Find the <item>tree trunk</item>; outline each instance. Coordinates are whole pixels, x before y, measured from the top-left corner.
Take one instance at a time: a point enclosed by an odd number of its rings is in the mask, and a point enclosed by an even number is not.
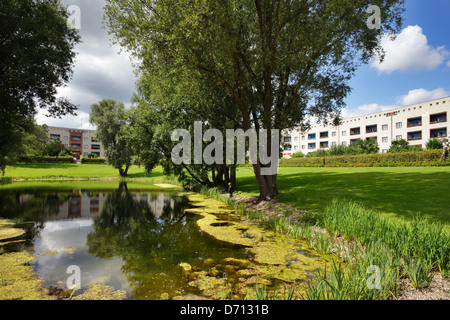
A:
[[[258,162],[258,164],[253,165],[256,179],[258,186],[260,194],[259,199],[261,201],[269,201],[275,197],[279,193],[277,188],[276,183],[277,174],[271,175],[261,175],[261,166]]]

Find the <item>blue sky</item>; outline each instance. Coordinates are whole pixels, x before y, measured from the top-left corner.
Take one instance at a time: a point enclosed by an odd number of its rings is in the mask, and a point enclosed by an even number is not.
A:
[[[431,99],[435,99],[450,95],[450,0],[407,0],[403,28],[394,42],[384,42],[384,47],[386,51],[386,62],[380,65],[374,62],[360,67],[351,81],[352,92],[346,100],[348,106],[343,112],[344,117],[371,112],[376,112],[399,106],[417,103]]]
[[[380,65],[375,62],[360,67],[349,84],[353,90],[346,100],[347,106],[341,114],[346,117],[386,110],[405,105],[417,103],[450,95],[450,0],[406,0],[406,8],[404,24],[395,42],[384,41],[383,46],[386,50],[386,62]],[[118,53],[121,47],[111,44],[109,36],[102,23],[104,0],[61,0],[65,6],[75,5],[80,7],[80,32],[83,42],[75,47],[78,54],[72,79],[68,86],[59,90],[59,95],[66,97],[79,107],[78,116],[67,116],[62,119],[47,118],[44,111],[40,111],[37,117],[38,124],[89,129],[93,127],[88,123],[90,106],[104,98],[116,99],[128,105],[135,88],[136,78],[127,52]]]

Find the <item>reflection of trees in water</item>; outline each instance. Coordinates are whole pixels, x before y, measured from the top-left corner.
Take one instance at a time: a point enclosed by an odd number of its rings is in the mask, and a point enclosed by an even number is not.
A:
[[[227,247],[222,243],[202,234],[196,225],[194,216],[185,214],[184,210],[188,205],[187,199],[166,194],[162,214],[156,218],[151,208],[153,203],[135,200],[132,194],[124,188],[120,188],[112,193],[108,194],[104,202],[100,215],[94,218],[93,225],[94,231],[88,235],[87,243],[91,254],[104,259],[119,257],[125,262],[122,268],[134,290],[134,295],[141,296],[157,290],[173,290],[177,282],[181,281],[177,267],[178,263],[198,261],[202,258],[229,257],[231,251],[236,253],[236,247]]]
[[[61,205],[70,200],[72,196],[72,191],[59,192],[31,191],[16,190],[12,191],[4,191],[0,192],[0,217],[8,219],[13,219],[26,222],[31,221],[35,223],[25,223],[19,226],[26,230],[25,239],[29,243],[39,236],[40,232],[45,226],[45,222],[50,217],[58,215]]]

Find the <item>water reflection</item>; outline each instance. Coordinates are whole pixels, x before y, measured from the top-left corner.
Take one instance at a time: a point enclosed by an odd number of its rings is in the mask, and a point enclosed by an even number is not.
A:
[[[132,192],[127,189],[126,184],[121,184],[118,189],[111,191],[92,191],[68,190],[61,192],[48,192],[44,190],[32,192],[17,191],[13,192],[0,192],[0,217],[17,218],[34,222],[22,225],[27,229],[26,242],[15,250],[27,249],[38,257],[33,264],[40,277],[47,279],[45,286],[54,285],[59,282],[64,282],[68,279],[67,266],[78,265],[81,270],[82,287],[100,279],[106,284],[111,285],[117,290],[126,290],[130,298],[139,299],[158,299],[163,292],[167,292],[170,296],[187,294],[191,290],[183,279],[178,264],[184,261],[198,267],[206,259],[218,260],[232,256],[238,258],[248,257],[248,253],[241,247],[230,245],[216,240],[201,232],[195,224],[197,217],[184,211],[189,205],[188,200],[173,193]]]

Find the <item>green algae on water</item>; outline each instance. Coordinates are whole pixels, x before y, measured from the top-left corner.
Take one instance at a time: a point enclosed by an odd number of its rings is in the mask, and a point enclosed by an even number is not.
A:
[[[247,220],[242,217],[234,210],[224,203],[200,194],[185,194],[195,208],[185,210],[203,217],[196,222],[201,230],[219,240],[246,247],[253,257],[245,263],[239,261],[230,257],[214,265],[209,261],[204,275],[189,282],[190,286],[199,288],[204,295],[213,299],[217,299],[242,297],[255,295],[255,288],[261,285],[270,287],[273,292],[277,292],[274,287],[278,285],[286,290],[294,290],[298,293],[303,292],[306,286],[306,279],[311,276],[313,272],[325,266],[325,259],[320,255],[312,253],[303,242],[274,232],[264,228],[256,222]],[[278,292],[273,295],[278,298]]]

